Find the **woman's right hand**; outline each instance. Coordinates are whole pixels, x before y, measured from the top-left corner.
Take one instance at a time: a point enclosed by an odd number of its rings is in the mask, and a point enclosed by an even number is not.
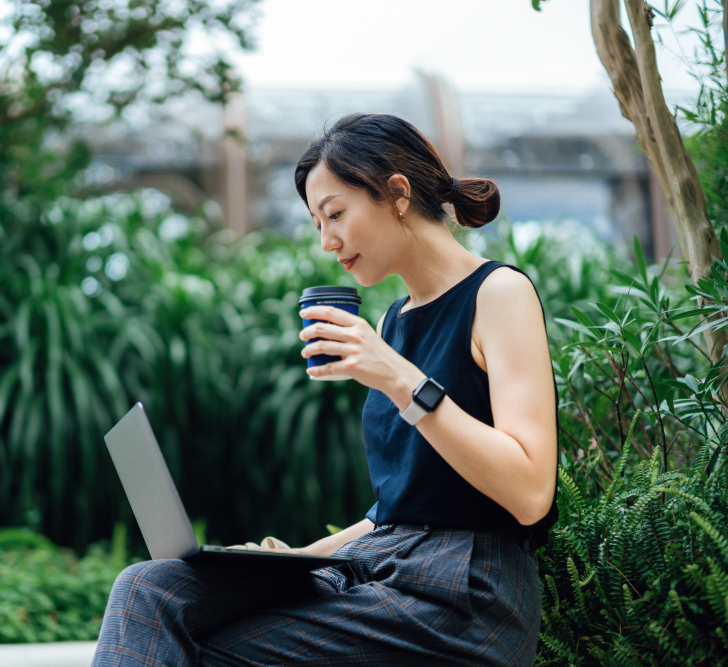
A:
[[[260,545],[250,542],[240,545],[234,545],[228,548],[247,550],[263,551],[316,556],[329,556],[345,544],[370,531],[374,528],[374,524],[367,519],[363,520],[337,533],[325,537],[305,547],[299,548],[292,548],[284,542],[272,537],[267,537],[263,539]]]
[[[283,541],[271,536],[267,536],[261,541],[260,545],[252,542],[247,542],[243,545],[233,545],[227,548],[257,551],[272,551],[295,552],[300,551],[297,549],[293,549]]]

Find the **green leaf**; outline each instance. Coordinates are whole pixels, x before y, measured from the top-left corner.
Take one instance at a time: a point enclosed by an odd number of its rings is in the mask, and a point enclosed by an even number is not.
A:
[[[575,306],[570,306],[571,310],[579,322],[586,327],[593,329],[597,329],[598,327],[588,316]]]
[[[648,282],[647,273],[647,267],[643,250],[639,241],[638,237],[634,234],[634,246],[635,256],[640,274],[642,276],[644,285],[646,286]]]
[[[724,261],[728,261],[728,232],[724,226],[720,232],[719,236],[719,240],[721,251],[722,258]]]
[[[726,328],[728,325],[728,316],[713,321],[705,322],[704,324],[695,327],[685,334],[676,338],[673,344],[673,346],[706,330],[718,330]]]
[[[696,378],[689,374],[684,377],[685,385],[691,390],[694,395],[700,392],[700,387]]]
[[[560,318],[554,318],[554,321],[570,328],[574,330],[579,331],[583,333],[596,340],[597,336],[587,327],[580,323]]]
[[[673,245],[670,250],[657,277],[661,280],[669,267],[669,263],[672,256],[675,250],[675,246]]]
[[[703,306],[700,308],[690,308],[680,313],[671,312],[668,317],[668,322],[677,322],[678,320],[682,320],[688,317],[693,317],[705,314],[706,310]]]
[[[3,369],[0,375],[0,424],[4,420],[7,408],[11,401],[11,397],[17,386],[19,379],[19,361]]]
[[[638,359],[642,357],[641,350],[641,344],[639,340],[636,335],[632,332],[625,329],[622,333],[625,343],[630,355]]]
[[[621,322],[611,307],[606,304],[602,303],[596,303],[595,305],[605,316],[619,327],[621,326]]]
[[[609,272],[616,277],[621,280],[622,283],[628,286],[633,286],[636,282],[635,277],[617,269],[612,268]]]

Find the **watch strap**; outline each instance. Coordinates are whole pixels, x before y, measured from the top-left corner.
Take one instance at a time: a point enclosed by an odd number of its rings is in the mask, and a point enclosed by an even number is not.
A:
[[[429,414],[428,411],[418,404],[412,399],[409,405],[404,411],[399,412],[400,416],[410,425],[414,425],[427,414]]]

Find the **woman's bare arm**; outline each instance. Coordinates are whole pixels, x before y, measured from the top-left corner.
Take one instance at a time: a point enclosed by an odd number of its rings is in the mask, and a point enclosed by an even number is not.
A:
[[[553,377],[545,329],[538,297],[528,277],[501,266],[479,288],[473,338],[481,348],[486,361],[494,422],[494,428],[471,416],[447,396],[434,412],[422,418],[415,426],[429,443],[463,478],[507,510],[523,525],[531,525],[546,515],[553,499],[556,475],[557,442]],[[309,344],[303,351],[304,356],[322,353],[342,356],[343,360],[307,369],[314,376],[343,373],[386,394],[401,411],[409,405],[413,389],[426,377],[422,371],[387,345],[365,320],[335,307],[315,306],[304,311],[306,317],[329,321],[308,326],[301,335],[304,340],[315,337],[323,339]]]
[[[363,520],[333,535],[328,536],[317,541],[305,547],[294,548],[282,547],[275,548],[260,545],[250,542],[243,544],[233,545],[229,547],[244,550],[266,551],[285,553],[293,553],[306,555],[325,556],[329,556],[344,545],[369,531],[373,529],[374,524],[367,519]]]
[[[421,420],[416,427],[441,456],[470,483],[511,512],[522,525],[530,525],[542,518],[551,506],[556,481],[557,449],[555,397],[551,362],[541,308],[535,290],[527,277],[509,269],[499,268],[484,282],[479,291],[472,337],[486,359],[494,427],[490,427],[467,414],[447,397],[435,411]],[[402,405],[410,399],[406,396],[401,399]]]
[[[311,555],[315,555],[328,556],[349,542],[372,530],[375,525],[366,518],[361,521],[333,535],[330,535],[319,540],[306,547],[296,550],[300,553]]]

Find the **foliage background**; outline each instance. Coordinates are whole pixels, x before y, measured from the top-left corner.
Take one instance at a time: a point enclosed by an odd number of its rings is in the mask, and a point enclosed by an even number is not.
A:
[[[359,520],[373,500],[363,453],[359,414],[367,391],[356,383],[309,382],[299,352],[297,298],[305,285],[355,283],[321,250],[309,225],[292,238],[257,232],[239,240],[228,235],[210,204],[187,216],[173,210],[167,197],[153,189],[108,195],[94,189],[84,145],[52,140],[71,127],[74,112],[98,92],[99,108],[112,117],[144,104],[149,109],[180,93],[221,99],[238,85],[221,51],[183,64],[185,35],[199,15],[209,33],[246,49],[249,3],[240,1],[210,7],[196,3],[118,3],[111,18],[102,3],[46,2],[20,4],[0,60],[0,525],[29,526],[37,532],[0,532],[0,642],[93,638],[112,578],[130,558],[147,556],[103,443],[103,435],[137,399],[145,404],[164,454],[201,538],[230,543],[274,534],[295,545],[321,537],[326,523],[345,525]],[[720,664],[728,650],[728,564],[726,410],[717,397],[722,378],[700,345],[699,314],[713,315],[712,327],[728,327],[727,265],[716,260],[712,279],[691,286],[683,264],[650,265],[637,243],[632,254],[598,244],[575,228],[504,223],[489,233],[456,233],[473,252],[519,266],[534,280],[545,307],[561,406],[559,523],[538,555],[543,584],[543,623],[538,665]],[[704,60],[711,73],[694,108],[682,111],[699,130],[690,140],[715,226],[725,225],[726,154],[724,54],[709,37],[718,2],[704,10]],[[372,324],[403,291],[401,280],[393,278],[363,292],[363,314]],[[121,65],[131,67],[130,87],[98,87]],[[722,234],[723,256],[728,258],[728,235]],[[76,552],[57,548],[39,533]]]
[[[67,641],[88,641],[97,639],[109,592],[118,573],[128,562],[125,544],[125,529],[121,526],[115,531],[111,545],[94,545],[84,557],[78,558],[72,551],[59,549],[46,539],[26,529],[8,528],[0,529],[0,643],[11,643]]]

